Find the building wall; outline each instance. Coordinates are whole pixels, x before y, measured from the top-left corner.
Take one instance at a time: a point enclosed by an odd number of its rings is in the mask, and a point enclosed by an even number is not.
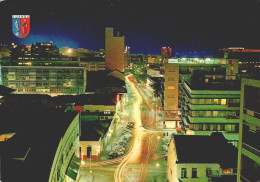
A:
[[[64,137],[60,140],[53,162],[49,178],[49,182],[68,182],[69,179],[66,175],[66,171],[73,155],[78,153],[79,143],[79,115],[77,115],[71,123],[68,128],[64,135]]]
[[[209,178],[206,173],[207,168],[210,168],[212,171],[212,176],[221,176],[222,172],[222,171],[219,164],[215,164],[203,163],[204,164],[196,163],[185,163],[183,164],[174,164],[177,166],[174,168],[178,169],[176,171],[177,178],[180,179],[184,182],[208,182],[209,180]],[[182,168],[186,168],[187,170],[187,178],[182,178],[181,176],[181,172]],[[192,168],[196,168],[197,170],[197,178],[192,178]],[[177,181],[173,181],[175,182],[179,182],[179,180]]]
[[[114,37],[113,34],[113,28],[106,28],[105,31],[105,47],[106,69],[108,70],[112,70],[116,69],[122,72],[124,71],[124,47],[124,36],[122,37]]]
[[[238,74],[238,69],[239,65],[238,64],[238,60],[234,59],[229,59],[231,60],[227,60],[227,64],[226,71],[227,79],[231,79],[232,80],[236,79],[236,74]]]
[[[246,79],[242,79],[241,86],[241,93],[240,118],[239,133],[238,156],[238,163],[237,172],[238,170],[237,180],[238,182],[243,181],[243,182],[248,180],[251,181],[256,181],[260,180],[260,150],[259,146],[260,134],[260,114],[259,110],[260,92],[260,80]],[[257,91],[254,93],[247,93],[247,89],[246,91],[245,87],[249,86]],[[249,96],[253,100],[247,100]],[[255,108],[252,106],[256,106]]]
[[[84,105],[83,108],[83,112],[87,111],[88,110],[90,112],[107,112],[107,114],[111,114],[108,112],[115,112],[116,110],[116,105]]]
[[[152,77],[160,77],[161,75],[160,76],[160,71],[159,70],[149,69],[147,71],[147,75],[151,76]]]
[[[165,83],[164,102],[164,110],[172,110],[170,111],[178,110],[178,96],[179,78],[179,68],[177,64],[166,63],[164,64],[165,70],[165,76],[164,74],[165,79]]]
[[[217,131],[223,132],[224,136],[229,140],[238,141],[239,114],[240,91],[235,91],[221,90],[192,90],[188,83],[183,78],[183,82],[180,89],[181,95],[182,120],[186,128],[186,135],[195,135],[199,134],[206,135],[210,135],[212,132]],[[236,141],[234,144],[236,145]]]
[[[219,176],[222,174],[221,169],[219,164],[201,163],[176,163],[178,160],[176,152],[177,150],[174,144],[174,138],[171,138],[171,139],[168,150],[167,169],[167,178],[169,182],[179,182],[180,180],[184,182],[206,182],[210,181],[206,174],[206,169],[209,168],[212,170],[212,176]],[[186,168],[187,172],[187,178],[182,178],[181,173],[182,168]],[[197,170],[197,178],[192,178],[192,168],[196,168]]]
[[[92,61],[94,62],[81,62],[80,61],[79,66],[81,66],[85,67],[87,71],[96,71],[105,70],[105,62],[96,62]]]
[[[81,147],[80,152],[81,150],[80,154],[80,158],[83,160],[87,159],[87,147],[91,147],[91,159],[94,160],[98,160],[99,156],[101,155],[103,150],[102,140],[101,138],[97,141],[80,141],[80,149]]]
[[[85,92],[86,82],[86,70],[81,67],[66,67],[44,66],[2,66],[1,76],[3,85],[11,88],[16,89],[15,93],[28,94],[48,94],[52,95],[65,94],[80,94]]]

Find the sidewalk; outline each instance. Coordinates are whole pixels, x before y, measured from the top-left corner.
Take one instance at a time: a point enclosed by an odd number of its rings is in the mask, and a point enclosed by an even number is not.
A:
[[[79,178],[75,181],[78,182],[92,182],[94,179],[94,177],[92,173],[91,174],[89,169],[81,168],[80,167]]]
[[[111,150],[113,150],[116,144],[117,141],[118,143],[118,140],[122,135],[123,130],[126,128],[126,123],[128,122],[129,118],[132,115],[129,112],[127,112],[127,109],[126,109],[121,113],[119,112],[118,114],[119,118],[116,118],[115,123],[111,137],[108,141],[106,145],[104,145],[103,152],[99,159],[99,161],[104,161],[108,160],[108,156]],[[129,143],[132,141],[130,140],[126,146],[125,154],[129,149]],[[129,113],[129,116],[126,116],[125,113],[127,113]],[[129,105],[128,107],[130,110],[131,112],[131,108]]]

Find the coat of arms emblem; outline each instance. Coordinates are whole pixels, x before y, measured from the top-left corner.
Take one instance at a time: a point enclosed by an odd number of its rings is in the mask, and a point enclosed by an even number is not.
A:
[[[16,37],[23,38],[27,36],[29,34],[30,30],[30,15],[12,15],[12,29],[13,33]]]

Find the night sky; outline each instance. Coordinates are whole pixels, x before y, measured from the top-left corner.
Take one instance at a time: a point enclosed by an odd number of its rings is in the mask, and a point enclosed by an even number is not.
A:
[[[68,46],[74,48],[86,48],[92,50],[104,48],[105,36],[105,27],[113,27],[115,32],[119,31],[121,35],[125,35],[126,42],[131,48],[131,53],[160,54],[160,48],[163,46],[171,46],[174,52],[186,53],[191,52],[198,52],[202,54],[209,54],[220,48],[231,47],[260,48],[260,0],[169,0],[80,0],[17,0],[0,0],[0,43],[4,43],[29,44],[37,42],[52,42],[60,48],[64,46]],[[23,39],[16,38],[12,33],[12,29],[11,18],[13,14],[29,14],[31,17],[31,30],[29,35]]]

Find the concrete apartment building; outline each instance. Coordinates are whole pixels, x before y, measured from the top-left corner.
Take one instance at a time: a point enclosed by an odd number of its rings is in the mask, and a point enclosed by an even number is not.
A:
[[[260,80],[253,79],[243,78],[241,84],[240,121],[239,134],[238,157],[238,171],[237,182],[254,182],[260,181]]]
[[[1,84],[8,87],[16,90],[15,93],[40,94],[58,95],[61,94],[80,94],[85,92],[86,84],[86,69],[83,67],[58,66],[1,66],[1,76],[2,82]]]
[[[176,59],[165,59],[165,63],[163,64],[165,72],[164,77],[165,82],[164,83],[164,94],[163,107],[165,118],[165,122],[164,124],[166,128],[175,128],[181,126],[181,116],[180,88],[182,84],[181,80],[182,80],[183,76],[188,76],[192,75],[194,71],[205,71],[205,79],[203,82],[211,80],[227,80],[236,79],[236,75],[238,72],[238,60],[231,60],[216,58],[185,58],[178,58]]]
[[[181,96],[182,119],[185,129],[186,135],[210,135],[212,132],[217,131],[222,132],[227,139],[235,142],[236,145],[238,140],[239,116],[240,92],[240,80],[221,80],[217,81],[211,80],[206,83],[200,80],[196,80],[195,75],[191,78],[189,77],[183,78],[180,90]]]
[[[124,43],[125,45],[125,40],[124,36],[119,36],[119,35],[115,37],[113,32],[113,28],[106,28],[105,31],[105,56],[106,62],[105,60],[106,66],[106,70],[112,70],[116,69],[119,71],[124,72],[125,54],[125,48]]]

